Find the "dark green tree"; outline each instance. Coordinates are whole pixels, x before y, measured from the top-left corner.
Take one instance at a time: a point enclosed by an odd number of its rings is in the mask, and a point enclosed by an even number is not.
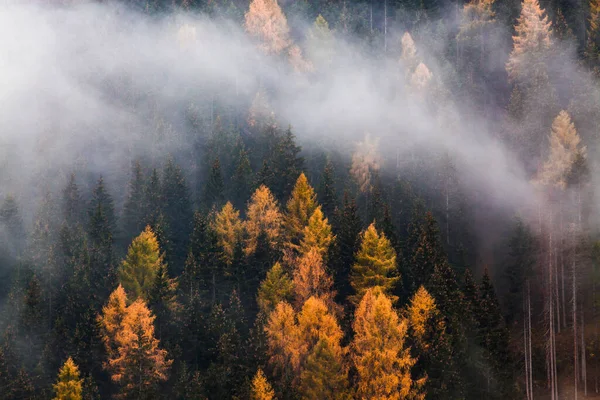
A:
[[[124,235],[125,242],[129,242],[143,231],[146,222],[146,211],[144,206],[145,188],[145,180],[141,164],[139,160],[133,163],[131,176],[128,188],[127,198],[124,205],[122,221],[122,228]]]
[[[210,171],[209,176],[204,188],[203,201],[206,208],[210,209],[214,206],[218,209],[224,204],[224,185],[219,158],[217,157],[213,163]]]
[[[334,218],[334,213],[338,204],[338,201],[335,186],[334,167],[330,158],[328,157],[321,175],[321,179],[317,191],[321,206],[325,215],[331,220]]]

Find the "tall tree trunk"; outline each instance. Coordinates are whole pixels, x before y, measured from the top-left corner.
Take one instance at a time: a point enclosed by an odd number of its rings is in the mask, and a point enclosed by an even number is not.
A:
[[[528,345],[529,351],[529,384],[530,386],[529,391],[531,395],[531,399],[533,400],[533,384],[532,361],[532,335],[531,312],[531,303],[530,286],[530,282],[531,281],[527,280],[527,292],[528,314],[528,341],[529,347]]]
[[[588,397],[587,396],[587,372],[586,357],[585,334],[585,328],[584,311],[582,306],[581,313],[581,373],[584,389],[584,396]]]
[[[577,400],[578,390],[579,369],[578,360],[578,348],[577,341],[578,343],[577,330],[577,302],[575,264],[573,257],[572,270],[572,309],[573,327],[574,349],[574,399]]]

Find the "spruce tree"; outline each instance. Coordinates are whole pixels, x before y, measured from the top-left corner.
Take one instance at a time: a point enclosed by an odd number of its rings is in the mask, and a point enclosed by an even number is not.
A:
[[[70,174],[68,182],[62,193],[62,206],[61,208],[63,220],[70,226],[83,222],[84,214],[84,205],[79,188],[76,182],[76,178],[74,173]]]
[[[218,156],[212,164],[208,179],[204,188],[203,202],[206,208],[209,209],[214,206],[218,208],[220,207],[224,200],[224,183]]]
[[[293,285],[292,281],[283,270],[280,263],[276,262],[273,266],[267,273],[266,278],[262,281],[258,291],[258,296],[257,301],[261,312],[267,315],[272,311],[279,302],[284,301],[290,302],[293,292]]]
[[[151,221],[146,221],[146,211],[144,205],[144,191],[145,187],[144,177],[140,161],[138,160],[133,163],[131,176],[128,188],[127,197],[124,206],[122,221],[122,227],[126,240],[130,240],[138,234],[144,229],[144,223],[148,223]]]
[[[335,187],[334,167],[330,158],[328,157],[322,173],[318,189],[319,198],[325,215],[330,219],[334,217],[334,213],[338,205],[338,200]]]

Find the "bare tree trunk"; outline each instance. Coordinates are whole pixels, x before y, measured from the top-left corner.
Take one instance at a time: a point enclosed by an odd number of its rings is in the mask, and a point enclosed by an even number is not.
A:
[[[384,3],[384,54],[387,54],[387,0],[385,0]]]
[[[578,364],[577,327],[577,311],[576,284],[575,263],[573,257],[572,270],[572,308],[573,326],[574,348],[574,399],[577,400],[578,390],[578,386],[579,368]]]
[[[562,307],[562,322],[563,328],[567,328],[566,311],[566,299],[565,292],[564,255],[564,246],[559,246],[560,254],[560,259],[561,281]],[[560,200],[559,211],[560,215],[559,218],[560,222],[559,223],[560,234],[561,240],[561,244],[564,244],[564,235],[563,210],[562,199]]]
[[[530,287],[530,283],[528,279],[527,284],[527,292],[528,314],[528,341],[529,347],[528,345],[529,351],[529,384],[530,386],[529,391],[531,395],[531,399],[533,400],[533,384],[532,361],[532,336],[531,313],[531,304]]]
[[[531,400],[531,395],[529,391],[529,361],[528,356],[529,352],[528,348],[527,315],[527,299],[525,296],[523,299],[523,319],[524,347],[525,369],[526,396],[526,400]]]
[[[581,313],[581,371],[582,379],[584,387],[584,396],[587,397],[587,372],[586,357],[585,334],[585,328],[584,311],[582,306]]]

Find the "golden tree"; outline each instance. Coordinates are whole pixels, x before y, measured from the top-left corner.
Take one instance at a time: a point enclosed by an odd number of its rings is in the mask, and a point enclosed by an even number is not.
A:
[[[355,152],[352,157],[352,164],[350,172],[352,176],[359,186],[360,191],[363,193],[371,192],[373,175],[379,170],[379,157],[377,153],[378,140],[372,140],[368,134],[364,141],[359,143]]]
[[[119,277],[122,285],[129,295],[134,299],[140,297],[147,299],[150,290],[155,280],[157,272],[163,264],[163,256],[160,252],[159,244],[156,235],[148,225],[143,232],[133,240],[128,250],[126,257],[122,262],[119,271]]]
[[[293,273],[293,288],[295,296],[295,302],[298,309],[312,296],[316,296],[326,301],[329,306],[333,305],[334,292],[332,290],[333,284],[333,280],[325,270],[325,268],[322,257],[317,249],[312,249],[297,260],[297,265]]]
[[[280,238],[281,228],[283,219],[276,200],[270,190],[266,186],[262,185],[253,193],[246,213],[247,219],[244,225],[248,237],[247,238],[245,249],[246,254],[252,254],[256,248],[258,238],[263,232],[272,248],[275,248]]]
[[[245,15],[245,27],[249,34],[254,37],[259,41],[259,48],[267,54],[279,54],[290,45],[289,30],[286,18],[276,0],[252,0],[248,11]]]
[[[274,400],[275,398],[274,390],[263,373],[262,369],[259,368],[252,381],[251,396],[251,400]]]
[[[227,202],[215,216],[212,226],[218,238],[218,244],[221,246],[227,265],[231,265],[233,261],[235,248],[241,237],[243,230],[243,224],[239,217],[239,211],[234,208],[231,202]]]
[[[335,317],[330,311],[327,305],[322,299],[312,296],[304,304],[298,316],[298,321],[299,349],[302,363],[320,339],[327,338],[333,343],[339,344],[343,336],[343,333]]]
[[[394,301],[398,298],[391,294],[395,285],[399,278],[396,262],[397,255],[393,247],[390,242],[383,233],[378,233],[373,222],[361,235],[361,243],[360,248],[356,255],[356,261],[352,268],[350,280],[351,285],[356,294],[351,296],[351,300],[357,305],[366,291],[372,288],[378,288],[382,291]]]
[[[308,225],[309,219],[316,209],[318,205],[315,192],[304,173],[301,173],[296,182],[293,190],[286,206],[285,223],[286,243],[289,247],[296,248],[299,244],[303,236],[304,228]]]
[[[154,328],[153,323],[155,318],[151,313],[142,299],[138,299],[128,307],[120,328],[116,335],[116,342],[119,352],[107,362],[112,381],[118,384],[120,388],[119,398],[128,398],[151,399],[156,397],[157,386],[159,382],[167,380],[169,370],[173,360],[167,360],[167,352],[159,347],[159,341],[154,336]]]
[[[70,356],[59,371],[57,383],[53,385],[55,393],[54,400],[82,400],[82,380],[77,366]]]
[[[118,351],[118,345],[116,341],[116,336],[121,327],[122,322],[127,310],[127,297],[125,291],[120,284],[110,295],[106,305],[102,308],[102,313],[97,319],[101,329],[102,339],[109,357],[110,358],[114,357]]]
[[[261,284],[259,288],[257,300],[260,309],[263,313],[268,314],[273,310],[280,301],[288,301],[292,296],[294,285],[292,281],[283,270],[280,263],[278,261],[267,273],[266,277]]]
[[[411,369],[415,363],[415,359],[411,358],[410,351],[405,345],[408,324],[406,320],[400,318],[393,308],[391,300],[378,289],[368,289],[358,306],[353,324],[354,338],[351,347],[351,358],[357,373],[357,397],[365,399],[388,399],[393,400],[413,398],[424,398],[421,388],[425,382],[424,378],[414,381],[411,377]]]
[[[330,225],[328,219],[324,216],[320,206],[317,207],[308,221],[308,225],[304,227],[303,236],[300,245],[300,250],[301,254],[305,254],[314,249],[325,259],[326,259],[328,253],[329,247],[335,239]]]
[[[562,188],[566,187],[569,175],[578,157],[585,157],[586,151],[585,146],[580,146],[581,140],[569,115],[566,111],[562,110],[554,120],[550,137],[549,136],[550,148],[550,152],[547,160],[543,165],[538,178],[538,182],[544,185],[555,186]]]
[[[509,57],[506,67],[510,79],[517,80],[526,80],[530,77],[539,74],[548,50],[552,47],[551,30],[551,22],[540,7],[538,0],[523,0],[521,12],[515,27],[516,34],[513,38],[513,49]]]
[[[289,375],[294,371],[299,370],[302,351],[299,347],[299,334],[297,325],[295,321],[295,313],[291,305],[283,301],[277,304],[274,310],[270,313],[265,330],[267,337],[267,341],[269,357],[269,362],[273,367],[276,372],[282,375]]]
[[[344,358],[346,353],[339,343],[327,338],[322,338],[317,343],[307,358],[304,369],[301,374],[299,387],[300,397],[305,400],[320,399],[347,400],[351,399],[348,377],[348,370]]]

